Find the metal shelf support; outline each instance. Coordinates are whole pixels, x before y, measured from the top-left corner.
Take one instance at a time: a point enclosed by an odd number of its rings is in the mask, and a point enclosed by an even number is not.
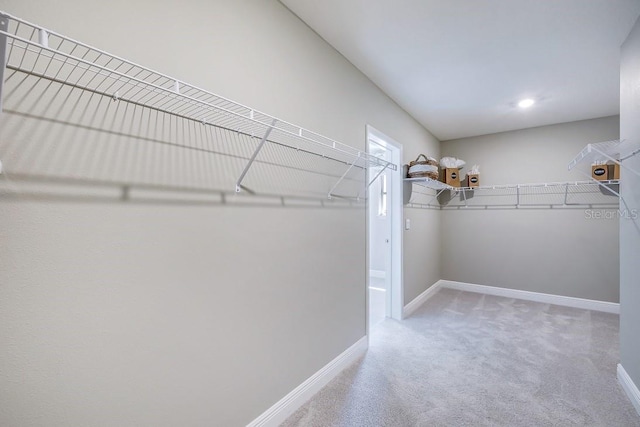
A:
[[[374,178],[370,180],[362,190],[358,192],[356,198],[358,201],[362,194],[362,192],[368,190],[369,188],[384,171],[388,168],[389,164],[385,164],[383,168],[376,174]]]
[[[387,169],[388,165],[389,164],[385,165],[384,166],[366,186],[366,188],[367,190],[383,172]]]
[[[240,193],[242,186],[242,182],[251,167],[257,156],[267,141],[270,134],[277,122],[277,119],[274,119],[270,127],[266,131],[261,140],[258,146],[255,150],[245,167],[241,174],[236,183],[236,187],[235,191]],[[178,83],[176,80],[176,86]]]
[[[579,170],[578,172],[587,177],[589,177],[592,182],[596,184],[600,187],[605,189],[610,193],[621,199],[624,203],[624,200],[622,196],[617,192],[610,188],[607,184],[611,184],[611,182],[609,181],[601,181],[595,180],[588,174],[584,173],[584,172]]]
[[[328,199],[333,199],[331,198],[335,196],[333,193],[334,191],[337,187],[344,179],[352,169],[356,163],[358,159],[355,159],[351,164],[348,169],[344,172],[340,178],[334,185],[328,193]],[[360,157],[360,153],[358,153],[358,158]]]

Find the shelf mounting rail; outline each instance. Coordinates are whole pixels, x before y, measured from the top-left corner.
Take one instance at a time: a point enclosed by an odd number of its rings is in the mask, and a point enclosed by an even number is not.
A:
[[[260,144],[236,182],[236,190],[241,189],[242,181],[264,145],[268,142],[342,163],[348,170],[329,193],[329,197],[352,168],[367,169],[371,167],[382,167],[397,170],[397,165],[352,147],[213,93],[137,64],[0,11],[0,108],[2,99],[2,85],[6,78],[5,70],[22,73],[111,98],[115,101],[123,101],[207,125],[240,133],[252,137],[263,135]]]

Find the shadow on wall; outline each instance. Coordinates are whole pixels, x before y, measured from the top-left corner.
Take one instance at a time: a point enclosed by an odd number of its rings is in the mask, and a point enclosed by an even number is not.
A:
[[[15,70],[7,70],[3,94],[4,111],[0,120],[0,158],[5,169],[0,178],[0,194],[3,199],[41,199],[63,201],[191,204],[198,205],[324,208],[360,208],[364,206],[366,169],[357,165],[347,171],[348,164],[343,160],[269,140],[261,150],[242,183],[242,192],[236,193],[236,183],[263,136],[208,124],[102,94]],[[327,196],[337,182],[333,198]]]

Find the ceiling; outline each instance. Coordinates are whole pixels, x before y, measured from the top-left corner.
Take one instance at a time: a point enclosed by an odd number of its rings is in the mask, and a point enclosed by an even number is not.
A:
[[[619,48],[640,13],[640,0],[280,0],[290,9],[440,140],[445,140],[619,114]],[[532,98],[537,102],[528,109],[520,109],[516,103],[523,98]]]

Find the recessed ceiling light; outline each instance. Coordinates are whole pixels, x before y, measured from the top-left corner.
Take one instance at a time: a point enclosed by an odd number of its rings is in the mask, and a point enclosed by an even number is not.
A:
[[[527,108],[533,105],[536,102],[532,99],[522,99],[518,104],[519,107],[522,108]]]

